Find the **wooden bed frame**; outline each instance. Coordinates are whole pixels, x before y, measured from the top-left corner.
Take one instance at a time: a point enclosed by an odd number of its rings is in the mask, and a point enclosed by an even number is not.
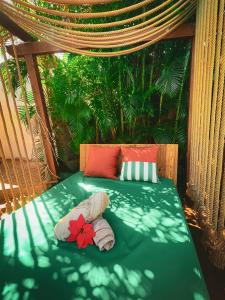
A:
[[[167,178],[172,179],[175,185],[177,184],[177,173],[178,151],[178,145],[176,144],[161,144],[159,145],[160,147],[158,157],[158,161],[159,175]],[[107,146],[113,147],[117,146],[130,147],[130,146],[135,147],[147,147],[152,145],[150,144],[81,144],[80,147],[80,171],[84,171],[88,157],[89,145]]]

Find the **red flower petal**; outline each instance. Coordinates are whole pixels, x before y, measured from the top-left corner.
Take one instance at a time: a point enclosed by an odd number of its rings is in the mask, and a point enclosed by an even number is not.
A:
[[[77,225],[77,221],[73,220],[70,220],[68,229],[72,235],[78,236],[77,235],[80,231],[80,229]]]
[[[93,225],[91,224],[85,223],[85,220],[82,214],[81,213],[77,220],[70,220],[68,229],[70,231],[70,235],[67,239],[68,242],[76,241],[77,243],[77,247],[80,248],[85,248],[89,245],[87,244],[93,244],[93,238],[96,234],[93,229]]]
[[[83,229],[85,232],[92,232],[93,230],[93,225],[91,224],[84,224]]]
[[[81,234],[78,235],[76,240],[77,242],[77,246],[79,249],[82,248],[86,248],[87,246],[87,244],[85,240],[85,235],[81,233]]]
[[[68,229],[72,235],[73,235],[77,236],[82,229],[83,225],[85,224],[85,220],[82,214],[81,213],[77,220],[70,220]]]
[[[72,234],[70,234],[70,235],[67,239],[68,242],[72,242],[75,241],[77,236],[76,236]]]
[[[91,237],[86,237],[86,241],[87,245],[89,244],[93,244],[93,238]]]
[[[83,228],[84,228],[84,230],[85,236],[89,238],[90,239],[92,239],[96,234],[93,229],[93,225],[91,224],[85,224]]]
[[[77,224],[78,228],[82,229],[81,228],[85,225],[85,220],[82,214],[81,213],[77,220]]]

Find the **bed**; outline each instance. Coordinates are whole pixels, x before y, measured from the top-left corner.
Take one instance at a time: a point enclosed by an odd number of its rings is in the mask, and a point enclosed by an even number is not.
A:
[[[170,172],[172,179],[160,177],[160,184],[140,182],[129,182],[100,178],[85,177],[81,171],[58,184],[30,203],[3,219],[0,224],[0,298],[5,300],[22,299],[83,299],[122,300],[126,299],[183,300],[205,300],[209,299],[207,291],[191,236],[186,223],[181,204],[175,187],[176,173],[169,163],[163,168],[163,161],[161,172]],[[116,243],[113,249],[108,252],[100,252],[93,244],[85,249],[77,249],[74,243],[58,242],[54,237],[53,229],[58,220],[82,200],[97,191],[105,191],[110,197],[111,202],[103,216],[109,221],[115,233]],[[81,170],[84,168],[89,146],[81,145]],[[168,156],[166,148],[161,151],[162,161]]]

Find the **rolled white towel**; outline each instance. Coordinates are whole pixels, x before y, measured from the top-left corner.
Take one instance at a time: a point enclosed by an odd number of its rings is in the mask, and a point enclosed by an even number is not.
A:
[[[100,250],[100,251],[107,250],[107,251],[113,248],[113,247],[115,243],[115,237],[112,229],[107,220],[101,216],[92,222],[93,226],[93,230],[94,230],[96,234],[94,238],[93,239],[97,247],[98,246]]]
[[[98,193],[92,195],[87,199],[79,203],[79,205],[74,208],[57,223],[54,229],[55,237],[59,240],[65,241],[69,236],[70,235],[70,231],[68,229],[70,220],[77,220],[80,215],[81,214],[82,214],[86,222],[89,223],[94,220],[103,213],[106,207],[108,206],[109,202],[109,198],[106,193],[102,192],[98,192]]]

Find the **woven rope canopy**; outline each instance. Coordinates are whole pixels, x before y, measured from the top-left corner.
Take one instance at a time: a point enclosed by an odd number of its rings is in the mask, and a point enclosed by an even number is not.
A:
[[[195,12],[197,0],[170,0],[162,1],[150,0],[138,1],[137,3],[122,7],[122,1],[108,0],[46,0],[46,7],[34,5],[33,1],[17,0],[12,1],[4,0],[0,4],[0,8],[4,13],[25,30],[41,40],[44,40],[66,51],[93,56],[109,57],[132,53],[145,48],[158,41],[171,32],[188,19]],[[109,10],[109,3],[113,2],[118,3],[121,7],[115,10]]]

